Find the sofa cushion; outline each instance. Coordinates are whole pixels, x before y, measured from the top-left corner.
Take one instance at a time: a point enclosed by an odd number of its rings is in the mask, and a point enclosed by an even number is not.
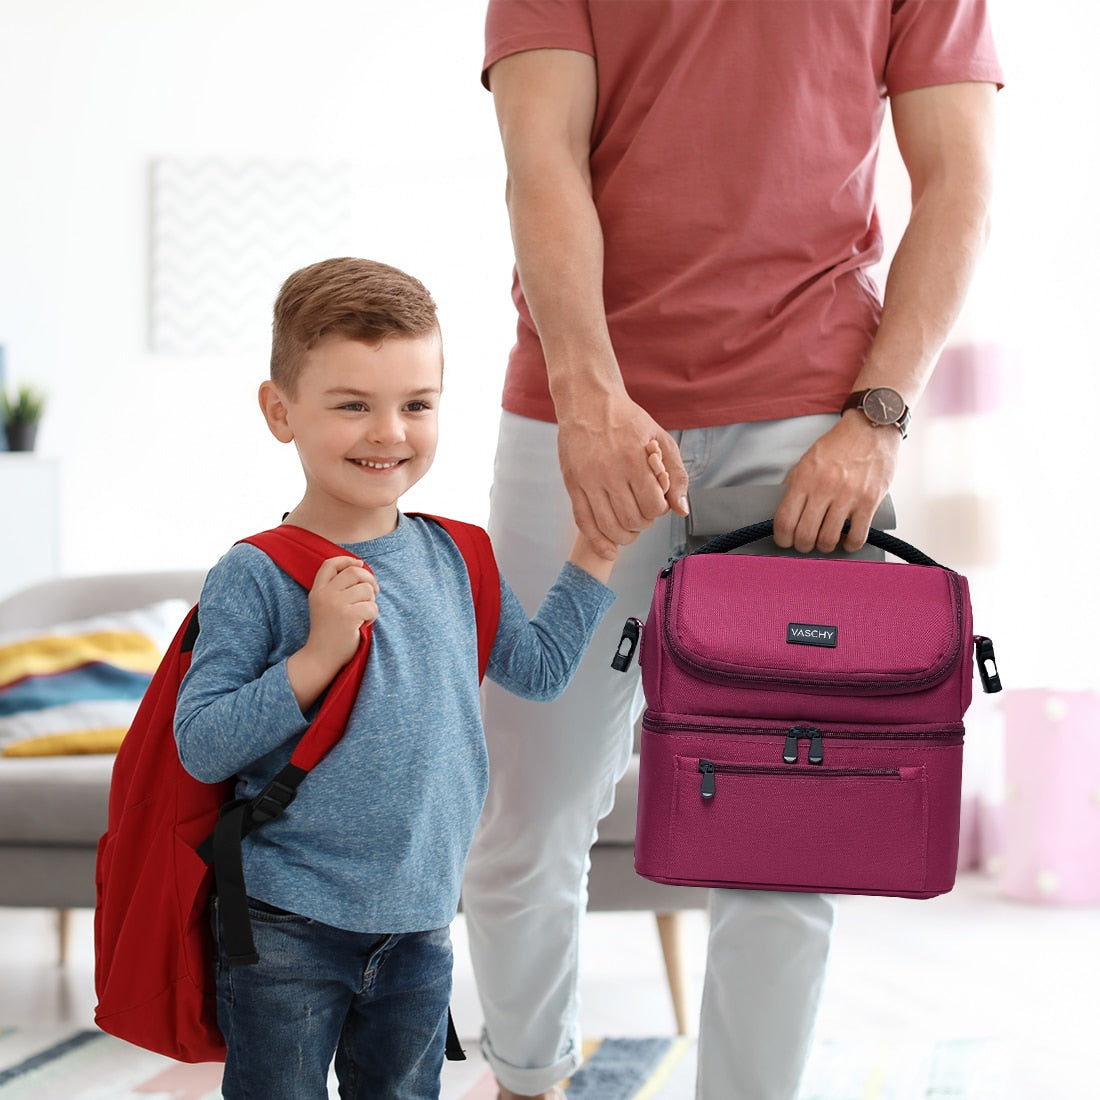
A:
[[[150,678],[189,605],[173,598],[142,608],[29,631],[0,635],[0,751],[4,756],[115,752],[131,721]]]
[[[94,846],[106,827],[109,784],[114,757],[105,755],[85,755],[72,757],[0,758],[0,845],[24,844]]]

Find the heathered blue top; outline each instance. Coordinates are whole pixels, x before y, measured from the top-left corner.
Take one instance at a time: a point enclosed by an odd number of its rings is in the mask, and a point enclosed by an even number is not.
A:
[[[443,927],[455,918],[463,869],[486,792],[488,768],[480,708],[474,611],[466,564],[445,530],[429,520],[401,515],[394,533],[346,548],[368,563],[380,582],[379,611],[364,679],[344,736],[303,781],[296,799],[284,814],[243,841],[245,879],[249,896],[336,927],[363,932],[407,932]],[[199,780],[213,783],[237,774],[237,796],[254,797],[285,764],[313,714],[302,715],[287,678],[286,659],[306,643],[309,625],[307,593],[257,548],[239,543],[209,572],[200,599],[200,630],[190,670],[180,688],[175,732],[183,766]],[[486,675],[508,690],[529,699],[548,701],[563,691],[615,594],[589,574],[567,563],[532,621],[502,577],[501,619]]]

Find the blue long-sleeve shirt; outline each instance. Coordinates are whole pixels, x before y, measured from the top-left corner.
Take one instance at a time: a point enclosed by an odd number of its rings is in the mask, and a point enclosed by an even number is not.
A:
[[[251,897],[343,929],[368,932],[418,931],[448,925],[457,909],[462,873],[487,788],[488,768],[480,708],[474,611],[465,563],[446,531],[429,520],[402,515],[394,533],[346,549],[368,563],[380,581],[379,610],[364,678],[343,738],[305,779],[287,812],[243,840],[245,880]],[[176,736],[182,763],[196,778],[211,783],[236,775],[238,797],[253,797],[285,765],[313,713],[302,715],[286,675],[286,659],[304,645],[309,631],[308,595],[258,548],[239,543],[210,570],[200,598],[200,632],[177,705]],[[532,621],[502,577],[502,614],[486,675],[516,695],[549,701],[565,689],[614,594],[591,575],[567,563]]]

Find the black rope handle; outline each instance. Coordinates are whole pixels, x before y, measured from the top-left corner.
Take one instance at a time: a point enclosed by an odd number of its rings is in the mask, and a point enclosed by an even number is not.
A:
[[[773,520],[766,520],[740,528],[713,538],[686,556],[725,553],[773,535],[774,525]],[[868,534],[868,543],[911,564],[944,568],[937,562],[904,540],[872,527]]]

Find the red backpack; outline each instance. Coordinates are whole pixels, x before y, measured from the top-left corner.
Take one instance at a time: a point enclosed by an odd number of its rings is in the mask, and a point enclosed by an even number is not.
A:
[[[281,773],[252,800],[234,800],[234,780],[205,785],[187,774],[180,762],[173,730],[177,693],[190,664],[199,625],[197,607],[190,611],[154,675],[118,753],[111,779],[107,830],[98,843],[96,871],[95,954],[96,1023],[102,1030],[142,1047],[184,1062],[223,1061],[227,1050],[216,1020],[213,934],[210,929],[209,900],[216,889],[230,966],[257,962],[249,924],[240,850],[242,836],[278,816],[294,798],[298,785],[340,738],[357,693],[370,646],[371,626],[363,624],[358,651],[332,683],[318,713]],[[487,534],[475,526],[429,515],[448,532],[462,554],[469,574],[477,621],[479,674],[483,678],[496,633],[500,607],[499,574]],[[346,550],[302,528],[284,525],[241,540],[256,545],[299,584],[309,590],[324,559],[346,554]],[[447,1058],[465,1057],[449,1020]]]

